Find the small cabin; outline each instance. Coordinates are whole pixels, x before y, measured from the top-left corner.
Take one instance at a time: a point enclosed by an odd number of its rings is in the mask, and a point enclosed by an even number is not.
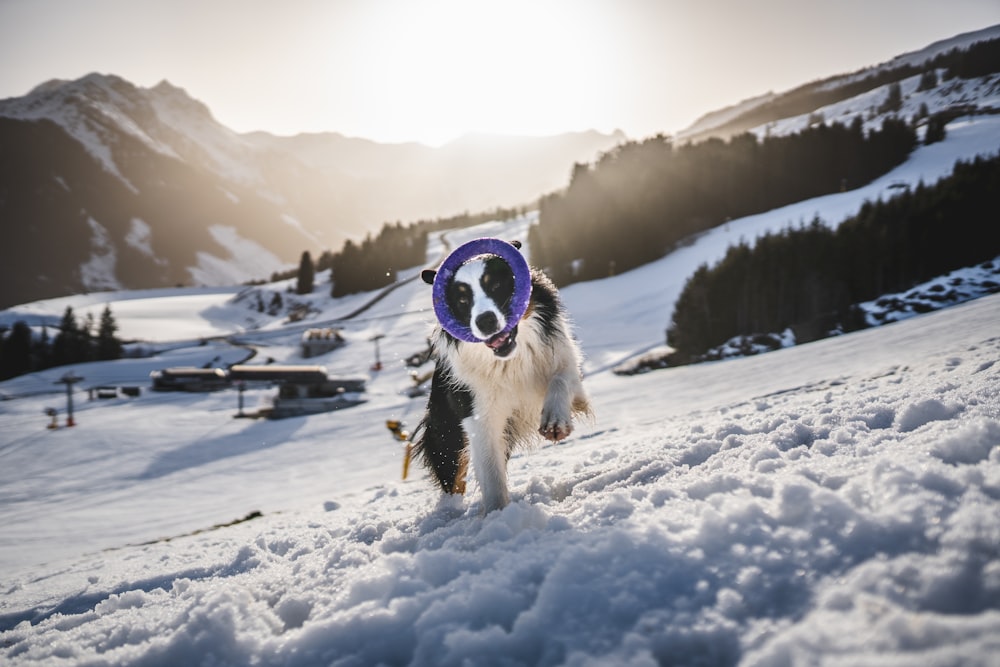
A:
[[[175,367],[153,371],[150,375],[153,390],[162,391],[208,392],[224,389],[230,386],[230,381],[225,371],[220,368]]]
[[[344,345],[346,341],[342,336],[340,330],[329,328],[311,328],[303,332],[301,340],[301,352],[303,358],[311,358],[334,350]]]

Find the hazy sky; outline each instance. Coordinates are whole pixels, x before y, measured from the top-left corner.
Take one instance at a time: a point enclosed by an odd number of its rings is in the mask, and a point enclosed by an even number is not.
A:
[[[0,98],[25,95],[35,85],[53,78],[74,79],[93,71],[115,74],[145,88],[165,79],[207,104],[219,121],[237,131],[266,130],[280,135],[308,131],[332,131],[384,141],[416,140],[436,144],[471,131],[517,134],[547,134],[593,128],[607,132],[619,128],[635,138],[682,129],[704,113],[768,91],[781,91],[817,78],[875,64],[943,38],[1000,23],[999,0],[494,0],[0,0]]]

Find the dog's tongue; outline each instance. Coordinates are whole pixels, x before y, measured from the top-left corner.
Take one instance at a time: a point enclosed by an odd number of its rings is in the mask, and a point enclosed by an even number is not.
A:
[[[484,341],[487,346],[494,350],[496,350],[504,345],[509,340],[510,334],[509,332],[501,332]]]

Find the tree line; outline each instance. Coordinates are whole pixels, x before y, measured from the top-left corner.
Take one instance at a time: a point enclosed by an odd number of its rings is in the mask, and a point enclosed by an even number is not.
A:
[[[47,327],[43,327],[40,335],[36,337],[27,323],[19,320],[6,332],[0,331],[0,380],[61,365],[118,359],[124,354],[122,342],[117,335],[118,327],[111,310],[107,305],[96,323],[90,313],[78,321],[71,307],[67,305],[54,338],[50,338]]]
[[[761,212],[812,197],[861,186],[901,163],[918,143],[915,130],[904,121],[889,116],[878,129],[865,132],[860,117],[849,125],[822,123],[791,135],[758,137],[748,132],[727,140],[715,139],[678,146],[662,135],[639,142],[628,142],[601,156],[593,166],[576,164],[567,190],[544,197],[540,203],[540,219],[529,235],[533,263],[544,268],[558,285],[603,277],[661,258],[685,239],[735,218]]]
[[[420,265],[426,262],[427,238],[431,232],[470,227],[490,221],[511,219],[526,212],[523,208],[508,208],[498,207],[490,211],[473,214],[467,212],[453,216],[422,220],[406,225],[400,222],[385,223],[377,235],[368,234],[361,242],[347,240],[339,251],[326,250],[314,261],[309,251],[303,252],[297,269],[272,273],[271,282],[296,278],[295,293],[310,294],[315,286],[315,274],[332,268],[330,296],[337,297],[386,287],[397,280],[397,272],[402,269]]]
[[[799,343],[830,335],[834,331],[849,331],[867,326],[857,304],[890,293],[898,292],[945,273],[994,259],[1000,252],[996,212],[1000,207],[1000,157],[978,159],[956,163],[952,175],[931,186],[921,184],[890,199],[864,203],[858,213],[833,229],[815,218],[810,224],[759,238],[752,246],[744,241],[728,250],[724,258],[711,268],[704,264],[690,276],[675,306],[666,342],[676,350],[672,363],[687,363],[735,337],[793,330]]]
[[[349,239],[345,242],[340,252],[333,254],[331,264],[331,296],[335,297],[384,287],[396,281],[396,273],[401,269],[421,264],[426,260],[427,230],[418,226],[403,226],[400,222],[393,225],[385,225],[377,236],[372,238],[370,234],[359,245]]]

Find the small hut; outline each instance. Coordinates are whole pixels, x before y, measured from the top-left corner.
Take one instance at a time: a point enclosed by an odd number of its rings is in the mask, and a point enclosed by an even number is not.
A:
[[[344,345],[346,341],[342,336],[340,330],[329,328],[311,328],[303,332],[301,340],[301,348],[303,358],[309,358],[324,354],[340,347]]]

